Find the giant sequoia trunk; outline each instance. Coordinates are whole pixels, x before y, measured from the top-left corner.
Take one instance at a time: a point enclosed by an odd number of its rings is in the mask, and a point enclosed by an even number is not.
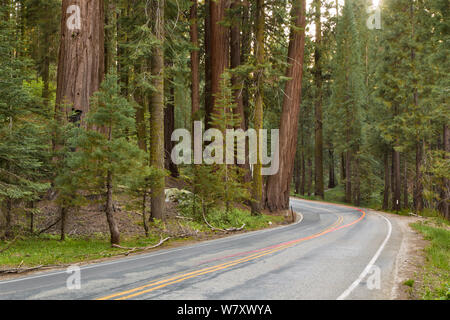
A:
[[[212,104],[211,81],[212,72],[211,59],[211,27],[210,6],[210,0],[205,0],[205,26],[204,37],[205,59],[205,86],[204,90],[205,116],[204,120],[205,124],[205,129],[208,129],[211,121],[211,117],[213,105]]]
[[[232,0],[231,8],[233,15],[233,21],[232,25],[230,29],[230,68],[235,69],[241,65],[241,48],[240,50],[241,42],[241,30],[240,26],[241,20],[241,16],[240,12],[241,8],[241,0]],[[235,107],[234,110],[236,117],[240,119],[240,123],[237,127],[245,130],[246,126],[245,124],[244,103],[243,105],[242,85],[243,83],[241,78],[234,73],[231,79],[231,83],[233,88],[233,95]]]
[[[210,57],[211,71],[211,100],[212,110],[209,110],[213,113],[219,114],[221,110],[216,110],[216,99],[215,95],[219,94],[221,89],[221,77],[228,65],[229,61],[229,28],[223,25],[226,15],[226,11],[229,6],[229,2],[226,0],[214,0],[216,1],[209,0],[210,24],[210,51],[211,55]]]
[[[282,112],[280,122],[280,164],[278,173],[269,177],[267,183],[267,187],[265,195],[265,206],[272,211],[287,209],[289,205],[290,182],[291,180],[297,142],[299,113],[300,109],[303,68],[304,47],[305,43],[305,0],[295,0],[292,9],[292,16],[295,22],[294,27],[291,31],[288,53],[288,61],[289,65],[287,69],[286,76],[291,79],[287,81],[284,92],[284,98]]]
[[[90,108],[90,104],[89,99],[99,88],[104,76],[104,5],[103,0],[94,0],[90,1],[80,0],[62,0],[61,32],[57,80],[56,103],[56,110],[60,112],[64,112],[67,118],[73,111],[77,111],[81,116],[83,120]]]
[[[153,85],[155,89],[151,96],[150,103],[150,163],[153,167],[163,170],[165,162],[164,151],[164,52],[163,48],[164,34],[164,0],[158,0],[154,9],[154,33],[156,37],[160,42],[154,49],[151,60],[151,70],[153,78]],[[161,177],[158,182],[158,186],[152,189],[151,198],[151,218],[164,219],[165,203],[165,196],[164,192],[165,178]]]

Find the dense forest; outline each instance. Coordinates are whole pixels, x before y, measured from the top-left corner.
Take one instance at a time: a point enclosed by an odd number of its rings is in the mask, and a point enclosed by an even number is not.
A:
[[[226,214],[233,206],[244,206],[250,215],[287,210],[291,195],[326,199],[327,192],[341,192],[338,200],[357,206],[368,206],[396,212],[437,213],[449,219],[450,184],[449,79],[449,4],[447,0],[189,0],[0,0],[0,237],[10,239],[24,230],[33,233],[34,219],[41,214],[37,204],[45,199],[57,204],[62,241],[66,218],[91,201],[101,201],[113,244],[120,243],[120,229],[115,218],[115,196],[125,193],[136,200],[143,216],[143,225],[148,233],[147,223],[166,219],[166,190],[172,181],[178,181],[186,191],[193,216],[205,221],[218,208]],[[266,177],[260,173],[265,165],[258,153],[256,163],[214,164],[175,164],[171,157],[175,142],[170,138],[175,129],[194,130],[194,121],[202,121],[204,129],[213,128],[223,132],[230,128],[246,130],[279,129],[279,171]],[[26,217],[28,225],[17,224],[18,217]]]

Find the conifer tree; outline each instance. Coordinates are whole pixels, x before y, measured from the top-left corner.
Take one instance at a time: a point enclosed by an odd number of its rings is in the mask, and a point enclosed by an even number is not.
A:
[[[31,94],[24,84],[32,76],[29,72],[30,62],[27,58],[15,55],[15,52],[22,51],[22,42],[14,35],[17,31],[14,19],[3,19],[7,13],[4,7],[0,7],[0,14],[0,142],[0,203],[6,219],[5,235],[6,239],[12,236],[13,210],[17,200],[33,201],[49,188],[49,183],[43,182],[45,165],[48,160],[49,155],[47,151],[48,144],[45,133],[44,125],[40,120],[39,109],[35,107],[35,102]]]
[[[347,202],[352,202],[352,178],[353,176],[352,167],[357,159],[361,136],[361,114],[364,103],[365,89],[363,70],[361,59],[361,45],[354,13],[353,0],[346,0],[343,9],[342,17],[340,17],[337,27],[337,47],[334,65],[335,65],[331,112],[336,122],[341,124],[336,127],[334,144],[339,146],[337,149],[345,155],[345,197]]]
[[[77,175],[81,179],[78,187],[83,190],[96,192],[100,189],[105,201],[104,210],[110,231],[112,244],[120,244],[120,235],[118,226],[114,217],[113,198],[113,193],[119,181],[132,172],[133,168],[140,168],[145,161],[145,153],[135,144],[127,139],[128,135],[135,131],[134,108],[125,98],[121,96],[117,73],[111,69],[100,89],[91,100],[92,111],[87,116],[87,125],[93,127],[102,128],[102,132],[80,128],[75,128],[70,143],[76,151],[70,154],[68,164],[73,175]]]

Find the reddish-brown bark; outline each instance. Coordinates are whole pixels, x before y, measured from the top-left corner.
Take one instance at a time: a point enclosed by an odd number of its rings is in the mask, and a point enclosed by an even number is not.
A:
[[[280,164],[278,173],[269,177],[267,183],[265,197],[265,206],[272,211],[287,209],[289,205],[290,183],[293,171],[293,166],[297,142],[299,112],[300,110],[302,77],[303,73],[303,64],[305,37],[305,0],[295,0],[292,9],[292,16],[295,22],[295,27],[291,31],[288,53],[288,60],[289,66],[285,75],[291,79],[287,82],[284,90],[285,94],[280,122]]]
[[[76,110],[81,111],[81,120],[85,117],[89,110],[90,106],[89,100],[93,93],[98,90],[103,79],[104,75],[104,5],[103,0],[94,0],[90,1],[78,0],[62,0],[61,32],[57,80],[56,107],[58,111],[65,111],[68,117],[71,112]],[[69,29],[67,25],[67,20],[75,13],[71,12],[67,13],[68,7],[76,4],[80,9],[80,15],[81,21],[79,29]],[[63,110],[63,106],[70,106],[69,110]]]
[[[229,65],[229,29],[221,23],[225,20],[226,9],[229,7],[229,0],[217,0],[215,1],[209,1],[210,23],[210,48],[211,57],[210,55],[211,75],[211,97],[212,113],[216,113],[215,106],[215,95],[220,92],[221,77],[225,70]]]
[[[198,5],[197,0],[192,0],[192,3],[190,11],[190,18],[191,22],[190,29],[190,35],[191,43],[196,49],[191,50],[190,56],[191,60],[191,110],[192,120],[199,120],[197,114],[200,108],[200,90],[199,67],[199,50],[198,52],[199,45],[198,30],[197,13],[197,9]]]

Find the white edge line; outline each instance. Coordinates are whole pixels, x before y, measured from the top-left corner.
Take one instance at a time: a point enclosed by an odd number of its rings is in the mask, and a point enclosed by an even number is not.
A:
[[[366,267],[356,280],[335,300],[343,300],[347,298],[351,293],[360,283],[366,276],[371,269],[383,250],[387,243],[391,235],[392,231],[392,225],[390,221],[384,216],[376,212],[372,212],[383,218],[387,222],[388,228],[388,232],[386,237],[381,245]]]
[[[81,271],[98,267],[102,267],[119,263],[134,261],[170,253],[184,250],[206,246],[212,243],[217,242],[228,242],[236,238],[246,238],[260,233],[264,233],[282,229],[294,226],[301,223],[303,219],[303,215],[299,212],[295,212],[300,215],[300,219],[294,223],[285,226],[281,226],[273,228],[266,229],[253,231],[243,234],[235,235],[224,238],[209,240],[196,244],[176,249],[170,249],[165,251],[154,253],[144,254],[131,258],[120,258],[116,260],[109,262],[104,262],[89,264],[91,265],[81,266]],[[0,281],[0,285],[5,284],[29,280],[51,276],[67,273],[65,269],[64,270],[52,272],[26,277],[2,281]],[[78,263],[74,263],[75,266]]]

